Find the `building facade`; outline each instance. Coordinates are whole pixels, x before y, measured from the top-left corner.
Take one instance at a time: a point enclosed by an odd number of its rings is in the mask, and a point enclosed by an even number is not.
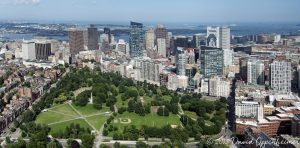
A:
[[[99,39],[98,34],[98,30],[94,25],[90,25],[90,27],[88,27],[88,40],[87,47],[88,45],[88,50],[95,50],[99,49],[98,42]]]
[[[36,59],[39,60],[48,60],[48,56],[52,55],[51,54],[51,43],[43,42],[36,42],[35,45],[35,51]]]
[[[210,47],[213,47],[225,49],[230,49],[230,28],[226,27],[207,27],[207,41],[206,45]]]
[[[247,83],[254,84],[264,85],[264,65],[261,60],[255,59],[249,59],[247,63]]]
[[[141,57],[143,56],[144,46],[144,36],[143,25],[142,23],[132,22],[131,21],[130,28],[130,35],[129,39],[130,49],[130,56],[133,57]]]
[[[81,51],[84,50],[84,31],[82,30],[76,29],[72,29],[68,31],[69,35],[69,42],[70,50],[70,54],[73,56],[77,54]]]
[[[235,114],[237,118],[250,118],[263,119],[264,115],[263,106],[262,104],[258,102],[243,101],[241,102],[236,102],[235,105]]]
[[[209,47],[205,46],[201,46],[200,55],[200,65],[201,69],[200,70],[202,74],[206,77],[209,77],[213,75],[222,75],[223,73],[223,61],[224,63],[223,56],[223,50],[219,48]]]
[[[186,54],[184,50],[184,48],[180,47],[178,47],[177,50],[176,59],[176,63],[177,75],[185,76],[186,74],[186,72],[185,67],[187,63],[187,59]]]
[[[152,50],[155,46],[155,32],[153,28],[150,28],[150,29],[146,31],[145,36],[145,46],[146,50]]]
[[[212,96],[221,97],[225,97],[227,98],[229,96],[230,92],[230,81],[227,80],[218,76],[213,76],[215,77],[210,78],[209,83],[209,95]]]
[[[291,85],[292,75],[291,73],[292,69],[291,62],[288,60],[287,60],[285,56],[279,56],[275,58],[269,67],[270,71],[270,86],[271,90],[273,93],[284,94],[289,94],[291,91]]]
[[[22,45],[22,49],[23,57],[21,57],[25,60],[32,60],[36,59],[35,50],[35,43],[33,42],[23,42]]]
[[[157,49],[158,55],[161,57],[165,57],[163,58],[167,57],[167,54],[166,47],[167,49],[166,44],[166,39],[162,38],[158,38],[157,41]]]

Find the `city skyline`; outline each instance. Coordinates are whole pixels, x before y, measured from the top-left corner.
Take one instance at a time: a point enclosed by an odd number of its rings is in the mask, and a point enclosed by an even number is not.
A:
[[[263,1],[255,0],[247,2],[238,0],[227,1],[217,0],[208,1],[200,0],[189,0],[185,1],[175,0],[167,0],[161,1],[157,0],[147,1],[129,0],[125,1],[113,0],[84,0],[66,0],[62,1],[56,0],[2,0],[0,3],[0,13],[7,15],[1,17],[0,20],[16,20],[39,21],[79,21],[102,22],[124,22],[133,21],[144,22],[173,23],[186,22],[190,23],[195,22],[229,22],[235,23],[244,22],[300,22],[299,17],[300,13],[297,9],[300,3],[300,1],[294,0],[283,1],[277,0],[267,0]]]

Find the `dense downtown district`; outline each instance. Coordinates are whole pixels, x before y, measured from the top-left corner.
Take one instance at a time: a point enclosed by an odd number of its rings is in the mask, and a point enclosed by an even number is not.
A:
[[[300,1],[294,0],[281,1],[277,0],[267,1],[253,0],[249,1],[232,0],[228,1],[218,0],[209,1],[199,0],[100,0],[0,0],[0,65],[0,148],[296,148],[300,147],[300,32],[299,7]]]

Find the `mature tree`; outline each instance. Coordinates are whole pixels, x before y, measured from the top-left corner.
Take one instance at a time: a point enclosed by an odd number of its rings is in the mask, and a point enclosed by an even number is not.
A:
[[[98,110],[102,109],[102,100],[99,99],[101,98],[93,98],[93,104],[94,108],[98,109]]]
[[[129,100],[128,105],[128,112],[133,112],[135,109],[135,104],[134,100]]]
[[[128,88],[128,89],[125,93],[125,95],[129,97],[134,98],[138,97],[138,91],[137,91],[135,87],[135,89],[133,88]]]
[[[140,96],[144,96],[145,92],[146,91],[142,88],[139,89],[139,94]]]
[[[185,130],[178,128],[174,128],[176,129],[171,129],[171,133],[169,137],[171,141],[171,142],[176,143],[184,142],[185,143],[187,142],[189,137]]]
[[[89,148],[93,147],[95,136],[94,136],[90,134],[84,133],[86,134],[82,134],[82,139],[81,137],[82,143],[82,148]]]
[[[27,123],[33,121],[35,117],[34,113],[30,110],[28,110],[24,112],[22,116],[22,122]]]
[[[47,148],[62,148],[62,146],[60,142],[58,140],[54,139],[54,140],[47,144]]]
[[[160,116],[169,116],[169,111],[167,107],[162,106],[158,108],[157,114]]]
[[[141,116],[145,116],[145,109],[141,102],[139,102],[135,104],[135,113]]]
[[[80,148],[80,145],[76,140],[68,139],[67,144],[69,145],[66,147],[71,148]]]
[[[63,92],[62,94],[61,94],[56,98],[54,99],[54,103],[62,103],[66,101],[67,99],[67,98],[64,94]]]

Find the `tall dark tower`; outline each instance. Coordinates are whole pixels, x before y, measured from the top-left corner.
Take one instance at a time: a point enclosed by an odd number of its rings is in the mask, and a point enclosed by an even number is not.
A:
[[[98,32],[97,28],[93,25],[90,25],[89,29],[88,27],[88,43],[87,47],[88,45],[88,50],[95,50],[99,49],[98,42],[99,38],[98,37]]]
[[[110,28],[104,28],[104,34],[107,34],[108,35],[109,43],[110,45],[111,41],[111,32]]]
[[[133,57],[141,57],[143,56],[144,44],[143,45],[144,40],[144,36],[143,25],[142,23],[132,22],[131,21],[130,28],[130,35],[129,39],[130,47],[130,56]]]

